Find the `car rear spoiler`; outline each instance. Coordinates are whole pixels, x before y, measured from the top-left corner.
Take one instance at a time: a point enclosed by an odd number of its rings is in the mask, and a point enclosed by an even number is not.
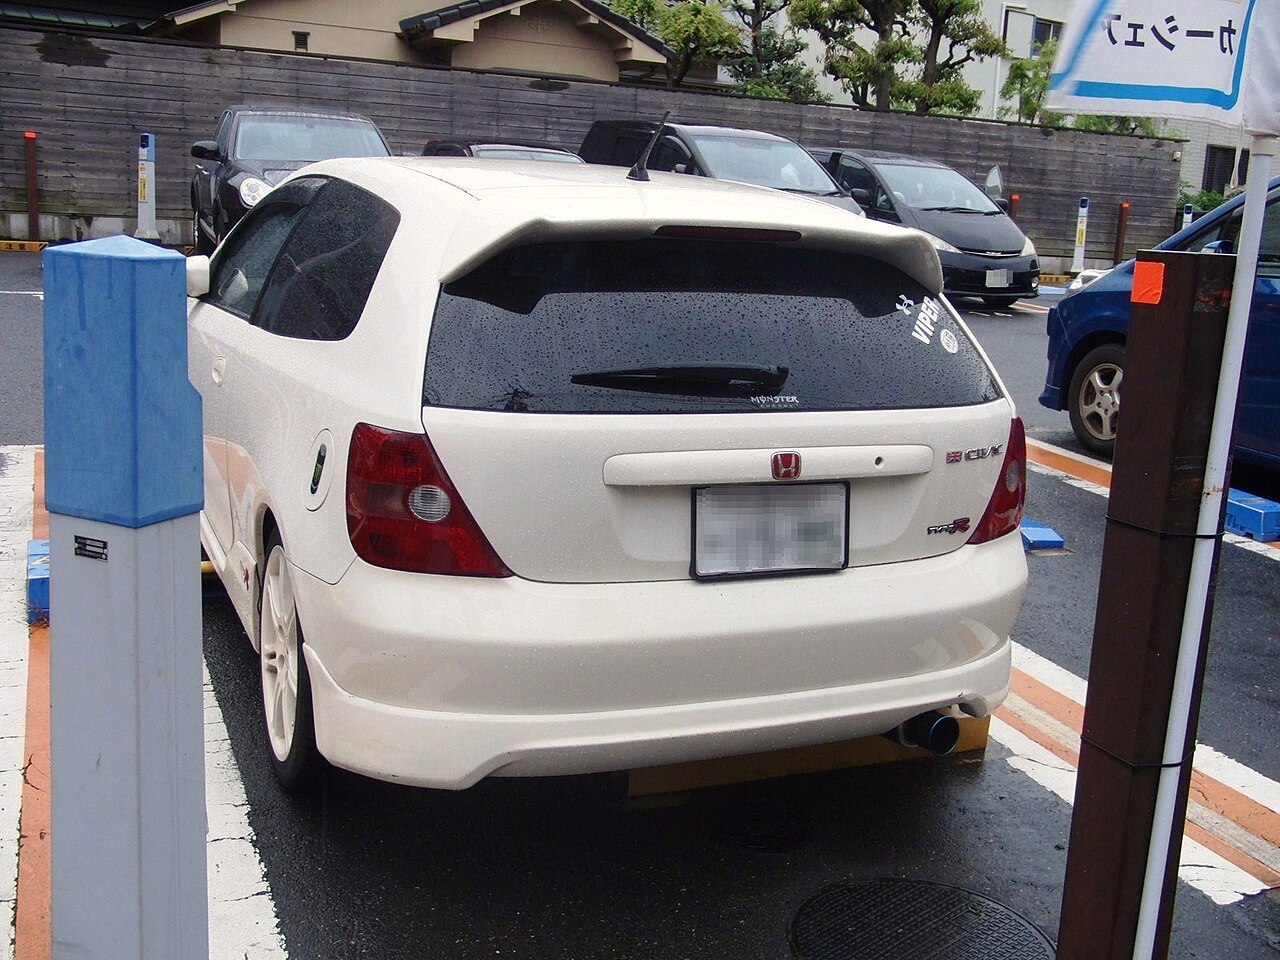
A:
[[[518,246],[551,241],[633,239],[653,236],[662,227],[749,229],[799,233],[798,239],[775,241],[810,248],[847,252],[886,262],[914,279],[936,296],[942,289],[942,272],[937,252],[924,233],[866,220],[813,200],[814,209],[802,218],[788,218],[782,204],[762,203],[758,210],[743,209],[741,193],[734,197],[735,203],[702,204],[685,195],[660,198],[648,197],[592,203],[596,211],[584,211],[581,199],[566,204],[564,215],[547,213],[548,203],[544,200],[535,204],[513,200],[510,195],[482,199],[474,210],[459,220],[442,257],[440,279],[443,284],[456,280],[501,251]],[[690,206],[723,208],[708,215],[691,215]]]

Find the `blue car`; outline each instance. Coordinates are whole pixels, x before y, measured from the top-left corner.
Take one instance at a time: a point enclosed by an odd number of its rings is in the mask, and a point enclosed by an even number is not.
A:
[[[1072,427],[1081,444],[1095,454],[1111,457],[1118,425],[1134,261],[1119,265],[1089,285],[1063,298],[1048,314],[1048,366],[1041,404],[1052,409],[1069,411]],[[1235,431],[1236,457],[1280,470],[1280,180],[1279,176],[1270,183],[1255,285]],[[1240,228],[1244,195],[1227,202],[1157,246],[1157,250],[1233,252]]]

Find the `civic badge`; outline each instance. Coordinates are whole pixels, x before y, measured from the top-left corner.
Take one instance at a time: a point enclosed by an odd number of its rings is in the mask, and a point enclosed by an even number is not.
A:
[[[779,452],[772,455],[772,475],[774,479],[781,480],[799,479],[801,472],[801,455],[797,452]]]

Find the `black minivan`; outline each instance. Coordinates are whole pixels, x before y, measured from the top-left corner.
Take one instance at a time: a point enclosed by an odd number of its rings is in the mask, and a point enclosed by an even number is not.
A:
[[[945,291],[952,296],[979,297],[990,306],[1007,306],[1022,298],[1035,298],[1038,294],[1040,269],[1035,247],[1006,213],[1002,201],[993,198],[955,169],[937,161],[892,153],[824,148],[809,151],[863,208],[868,217],[921,230],[927,234],[937,249],[943,270]]]

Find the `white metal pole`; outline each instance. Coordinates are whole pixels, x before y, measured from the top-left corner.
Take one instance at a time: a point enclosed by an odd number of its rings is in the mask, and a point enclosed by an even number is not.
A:
[[[203,499],[201,401],[187,379],[185,258],[176,252],[120,236],[46,249],[44,256],[45,481],[50,521],[50,648],[52,804],[52,957],[56,960],[206,960],[208,941],[198,513]]]
[[[159,240],[156,221],[155,184],[155,136],[149,133],[141,133],[138,151],[138,220],[135,235],[138,239],[151,240]]]
[[[1084,262],[1088,215],[1089,201],[1088,197],[1080,197],[1079,202],[1079,209],[1077,223],[1075,245],[1070,273],[1078,274],[1084,270]]]
[[[1182,229],[1186,229],[1193,222],[1194,216],[1194,209],[1193,205],[1188,203],[1189,204],[1184,205],[1182,224]]]
[[[1173,821],[1181,770],[1179,766],[1187,742],[1191,708],[1211,576],[1216,536],[1220,531],[1222,500],[1225,496],[1231,440],[1252,300],[1261,234],[1273,158],[1277,149],[1277,137],[1261,136],[1253,139],[1234,281],[1198,521],[1186,607],[1184,611],[1171,707],[1163,753],[1164,768],[1160,775],[1133,956],[1135,960],[1150,960],[1154,956],[1160,908],[1173,830],[1181,828]]]

